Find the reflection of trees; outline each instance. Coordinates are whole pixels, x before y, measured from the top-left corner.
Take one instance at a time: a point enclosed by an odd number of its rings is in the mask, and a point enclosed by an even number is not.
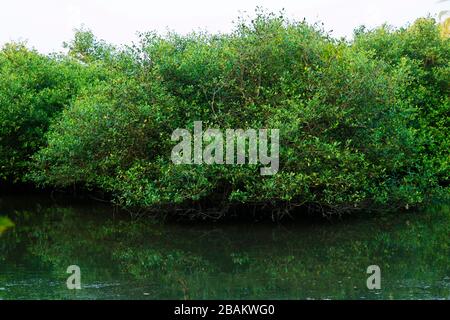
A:
[[[276,228],[260,226],[254,227],[244,226],[214,227],[214,231],[208,226],[164,226],[145,221],[135,222],[97,218],[93,215],[86,216],[75,209],[44,209],[22,222],[24,214],[17,214],[19,228],[7,233],[4,238],[12,250],[23,250],[23,259],[39,259],[40,263],[53,271],[55,279],[66,276],[61,271],[71,264],[77,264],[83,267],[84,281],[91,282],[124,279],[147,286],[152,298],[303,298],[310,297],[357,298],[369,294],[365,287],[367,265],[379,264],[382,270],[384,297],[391,293],[394,298],[406,298],[414,286],[420,286],[421,279],[432,287],[427,291],[440,297],[448,295],[440,288],[431,286],[437,281],[441,281],[450,273],[448,256],[450,220],[448,208],[427,214],[404,214],[394,218],[343,223],[332,225],[311,225],[303,227]],[[410,279],[413,283],[401,289],[398,279]]]

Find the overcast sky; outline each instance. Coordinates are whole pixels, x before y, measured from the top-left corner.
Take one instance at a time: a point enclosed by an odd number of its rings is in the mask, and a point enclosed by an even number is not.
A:
[[[211,32],[229,32],[233,26],[232,22],[242,12],[253,13],[256,6],[277,12],[283,8],[289,17],[299,20],[305,18],[310,22],[322,21],[326,30],[333,30],[332,34],[337,37],[351,35],[354,28],[362,24],[371,27],[387,22],[395,26],[401,26],[427,14],[435,15],[442,10],[449,9],[450,2],[439,3],[439,0],[219,0],[162,0],[158,1],[144,0],[11,0],[3,2],[0,9],[0,45],[13,40],[27,41],[29,45],[43,52],[61,51],[63,42],[72,39],[74,29],[83,25],[92,30],[98,37],[115,44],[129,43],[136,39],[136,32],[154,30],[163,33],[168,29],[183,33],[195,30],[207,30]]]

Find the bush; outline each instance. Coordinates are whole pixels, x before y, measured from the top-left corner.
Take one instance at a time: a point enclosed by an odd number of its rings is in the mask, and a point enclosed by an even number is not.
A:
[[[411,27],[396,30],[386,26],[369,31],[361,29],[356,34],[354,46],[362,51],[371,53],[374,59],[381,59],[390,65],[390,73],[403,75],[399,79],[396,91],[396,98],[403,109],[411,109],[414,116],[408,121],[408,125],[417,132],[417,141],[422,145],[421,154],[417,158],[416,170],[421,170],[420,175],[427,175],[436,185],[449,186],[450,160],[449,154],[450,146],[450,88],[449,84],[450,74],[450,39],[440,36],[440,27],[434,19],[428,18],[418,19]]]
[[[72,45],[83,64],[99,64],[108,75],[108,79],[81,91],[74,103],[66,109],[47,135],[48,145],[34,156],[35,169],[31,177],[37,183],[55,186],[84,185],[110,191],[122,206],[151,209],[183,204],[190,208],[199,203],[211,203],[223,211],[233,204],[272,205],[281,215],[298,206],[307,205],[322,212],[341,212],[363,208],[411,206],[421,204],[442,188],[442,182],[448,178],[448,154],[445,149],[448,144],[448,40],[441,40],[436,24],[429,20],[420,21],[407,30],[388,31],[384,28],[368,32],[360,29],[354,44],[332,39],[319,28],[273,15],[260,14],[252,22],[240,21],[234,32],[228,35],[191,34],[186,36],[171,34],[161,37],[151,33],[143,34],[141,45],[119,50],[103,44],[88,34],[77,38],[83,45]],[[203,121],[205,128],[280,128],[280,169],[277,175],[261,177],[256,165],[174,165],[169,158],[174,144],[169,137],[176,128],[193,128],[193,121]]]
[[[0,181],[24,182],[24,175],[29,171],[30,157],[44,145],[46,141],[44,135],[48,128],[49,124],[62,109],[67,106],[77,93],[82,81],[82,67],[62,56],[44,56],[32,50],[27,49],[23,44],[16,44],[12,43],[4,46],[0,53],[0,177]]]

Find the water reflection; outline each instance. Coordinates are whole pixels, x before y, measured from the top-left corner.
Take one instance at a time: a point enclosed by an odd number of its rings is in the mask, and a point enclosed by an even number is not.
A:
[[[146,220],[135,221],[112,214],[111,208],[90,203],[55,204],[43,198],[19,197],[1,197],[0,211],[13,219],[17,227],[6,232],[0,239],[0,299],[251,299],[450,299],[450,240],[450,214],[448,206],[439,206],[425,213],[405,213],[383,217],[367,217],[334,223],[318,223],[298,225],[228,224],[159,224]],[[374,263],[382,269],[382,290],[368,290],[366,286],[366,268]],[[66,285],[68,265],[79,265],[82,271],[82,290],[67,290]]]

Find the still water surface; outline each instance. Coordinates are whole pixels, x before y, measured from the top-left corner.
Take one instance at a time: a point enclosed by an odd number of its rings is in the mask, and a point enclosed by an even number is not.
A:
[[[0,239],[0,299],[450,299],[450,206],[437,206],[421,213],[415,212],[370,216],[331,222],[285,223],[285,225],[236,223],[221,224],[203,223],[199,224],[175,223],[158,224],[147,219],[135,220],[116,214],[109,206],[75,201],[54,202],[43,196],[0,196],[0,215],[6,215],[15,222],[16,227],[7,231]],[[82,290],[68,290],[66,286],[66,270],[69,265],[78,265],[81,269]],[[368,265],[378,265],[381,269],[381,290],[368,290],[366,284]]]

